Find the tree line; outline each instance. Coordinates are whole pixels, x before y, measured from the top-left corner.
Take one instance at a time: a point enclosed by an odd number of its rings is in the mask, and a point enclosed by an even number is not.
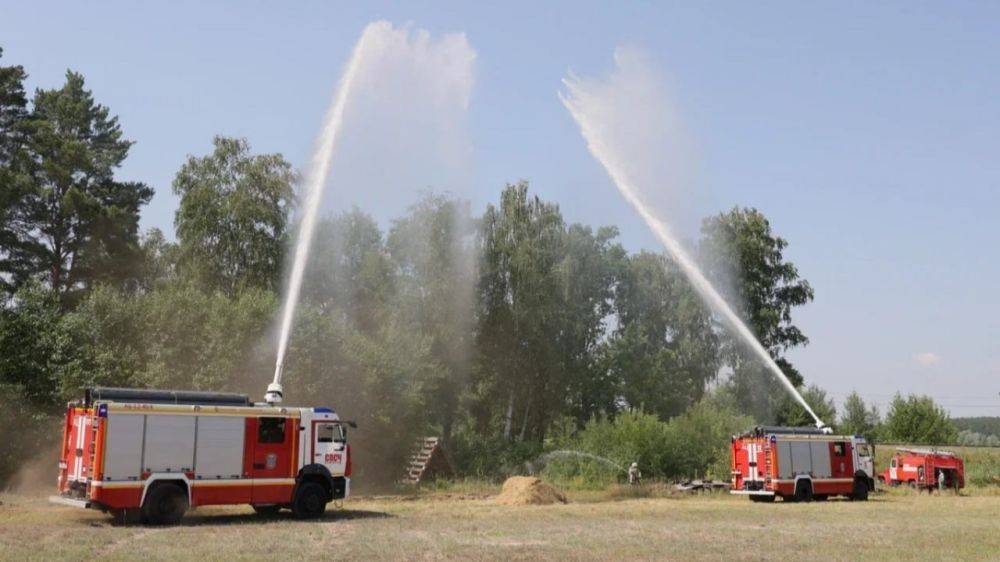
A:
[[[467,200],[426,192],[401,216],[384,226],[360,209],[324,217],[318,226],[285,368],[285,394],[289,403],[333,405],[345,417],[357,420],[358,468],[368,479],[392,481],[417,435],[440,434],[464,471],[489,474],[527,460],[589,428],[627,414],[672,423],[680,435],[737,431],[749,423],[809,424],[804,413],[703,304],[675,264],[663,253],[625,251],[614,227],[567,223],[557,204],[532,195],[526,181],[505,186],[481,215],[473,213]],[[79,74],[69,71],[63,87],[26,94],[24,68],[0,65],[0,350],[0,419],[11,436],[0,455],[0,482],[27,456],[52,445],[59,408],[92,385],[244,391],[258,397],[273,373],[275,327],[285,259],[294,241],[297,173],[281,154],[256,154],[246,139],[215,137],[210,154],[190,156],[177,172],[171,188],[179,198],[173,241],[155,228],[139,233],[140,212],[153,196],[152,186],[115,177],[133,144],[109,109],[97,102]],[[726,289],[741,315],[792,381],[803,388],[803,377],[784,355],[809,340],[792,322],[792,311],[813,299],[813,290],[783,254],[787,244],[758,210],[740,207],[706,218],[694,247],[709,278]],[[863,432],[891,422],[875,423],[859,397],[846,403],[843,426]],[[817,387],[804,388],[807,399],[828,420],[835,420],[833,405]]]

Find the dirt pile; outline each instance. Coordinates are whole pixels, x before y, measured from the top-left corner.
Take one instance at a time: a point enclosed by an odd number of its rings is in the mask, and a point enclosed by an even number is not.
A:
[[[566,497],[563,493],[546,483],[535,477],[514,476],[506,480],[499,495],[494,498],[495,503],[506,505],[544,505],[556,503],[567,503]]]

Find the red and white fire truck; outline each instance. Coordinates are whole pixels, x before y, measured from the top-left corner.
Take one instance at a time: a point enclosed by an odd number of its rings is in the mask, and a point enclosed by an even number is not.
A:
[[[888,467],[879,477],[882,482],[891,486],[906,485],[916,489],[923,489],[932,490],[943,483],[943,487],[957,490],[964,487],[964,464],[961,458],[951,452],[922,449],[911,449],[899,448],[897,453],[893,456]]]
[[[287,507],[299,518],[321,517],[328,502],[348,497],[350,487],[351,463],[346,424],[333,410],[326,408],[296,408],[252,403],[246,395],[208,392],[95,388],[87,391],[84,400],[68,404],[59,466],[58,495],[50,498],[54,502],[110,512],[119,518],[157,524],[178,522],[187,509],[205,505],[250,504],[258,513],[273,513]]]
[[[867,500],[869,491],[874,490],[874,448],[861,436],[830,435],[822,429],[778,427],[758,427],[746,433],[732,438],[732,494],[749,495],[752,501],[773,501],[777,497],[794,501],[824,500],[831,496],[846,496],[855,500]]]

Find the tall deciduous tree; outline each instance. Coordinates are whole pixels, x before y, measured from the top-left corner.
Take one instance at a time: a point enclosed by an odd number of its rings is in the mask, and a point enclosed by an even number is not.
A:
[[[558,266],[564,252],[564,222],[557,206],[529,196],[526,182],[508,186],[502,193],[499,207],[488,206],[482,222],[483,253],[481,257],[479,287],[480,322],[478,340],[480,354],[479,371],[483,377],[479,408],[480,422],[487,422],[497,414],[492,406],[502,404],[502,433],[505,439],[535,437],[544,433],[544,426],[537,421],[553,413],[543,411],[547,394],[557,390],[549,384],[559,375],[558,352],[551,344],[551,336],[558,333],[560,312],[559,296],[561,281]]]
[[[559,265],[562,288],[554,297],[561,302],[561,327],[552,337],[558,346],[563,379],[554,394],[547,409],[560,409],[568,400],[572,406],[571,413],[575,416],[580,427],[591,418],[601,412],[612,412],[615,408],[619,390],[610,378],[606,363],[602,359],[610,318],[614,311],[616,288],[620,283],[625,268],[626,252],[616,240],[619,231],[613,227],[600,227],[595,231],[587,226],[572,223],[564,234],[565,254]]]
[[[619,325],[608,351],[609,369],[620,386],[621,396],[629,407],[640,407],[665,419],[681,413],[703,396],[708,382],[715,378],[720,365],[719,344],[709,311],[674,264],[662,255],[644,252],[629,257],[626,271],[618,288],[615,303]]]
[[[455,424],[461,395],[468,382],[471,366],[474,326],[474,305],[476,233],[468,202],[427,194],[411,207],[406,216],[394,222],[388,237],[387,246],[395,270],[396,308],[405,323],[429,339],[430,354],[437,367],[430,380],[424,382],[431,422],[440,425],[443,439],[449,441]]]
[[[862,435],[870,440],[874,438],[881,422],[880,416],[877,408],[874,404],[868,407],[857,392],[852,392],[844,402],[838,430],[844,434]]]
[[[235,294],[239,289],[249,287],[275,289],[279,285],[288,216],[294,197],[293,187],[296,177],[290,164],[279,154],[252,155],[249,143],[244,139],[217,136],[213,140],[213,153],[203,157],[190,157],[174,178],[173,190],[181,199],[175,218],[175,225],[179,241],[180,267],[189,275],[197,279],[207,288]]]
[[[735,208],[730,211],[705,219],[702,224],[702,237],[699,244],[699,253],[706,274],[716,286],[729,294],[729,301],[794,385],[801,386],[803,378],[783,355],[788,349],[808,344],[808,339],[792,321],[792,310],[813,300],[813,290],[808,281],[800,278],[797,267],[783,257],[787,241],[773,233],[769,222],[763,214],[753,208]],[[783,391],[770,373],[739,338],[726,329],[724,333],[722,355],[733,372],[732,382],[737,393],[746,397],[750,412],[761,421],[772,420],[785,397]]]
[[[904,399],[898,392],[892,400],[884,423],[885,439],[903,443],[936,445],[956,443],[958,432],[946,411],[935,403],[931,397],[911,395]]]
[[[25,136],[26,149],[30,156],[30,180],[23,184],[11,211],[16,218],[13,271],[7,272],[14,286],[31,277],[39,276],[64,298],[99,282],[118,283],[133,277],[138,263],[138,210],[152,198],[153,190],[140,182],[118,182],[113,174],[126,158],[132,142],[124,139],[117,117],[111,116],[108,108],[95,102],[92,93],[84,88],[84,78],[69,70],[64,86],[56,90],[36,90]]]
[[[356,209],[338,215],[324,218],[318,223],[303,284],[302,301],[311,304],[332,317],[341,317],[355,328],[369,335],[373,334],[389,320],[390,304],[396,290],[392,267],[382,232],[373,217]]]
[[[479,325],[477,336],[478,359],[475,414],[481,428],[490,425],[507,440],[542,442],[550,423],[564,415],[574,415],[579,424],[614,403],[616,389],[608,389],[607,371],[600,359],[607,320],[613,309],[614,288],[618,279],[625,252],[614,240],[618,232],[611,228],[592,229],[579,225],[566,226],[557,206],[528,195],[528,185],[523,182],[504,189],[499,207],[489,206],[482,220],[482,246],[478,287]]]

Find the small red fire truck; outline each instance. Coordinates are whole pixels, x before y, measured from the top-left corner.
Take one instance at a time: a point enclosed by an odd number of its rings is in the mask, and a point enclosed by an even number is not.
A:
[[[943,487],[957,490],[964,487],[964,464],[961,458],[951,452],[922,449],[909,449],[899,448],[897,453],[893,456],[888,467],[879,477],[882,482],[891,486],[906,485],[916,489],[923,489],[932,490],[943,483]]]
[[[111,512],[116,518],[158,524],[178,522],[188,508],[207,505],[250,504],[259,513],[273,513],[288,507],[299,518],[321,517],[328,502],[348,497],[352,463],[345,425],[350,425],[329,408],[294,408],[252,403],[246,395],[208,392],[95,388],[86,391],[84,400],[68,404],[59,466],[58,495],[50,498],[53,502]]]
[[[840,436],[828,434],[823,429],[779,427],[758,427],[746,433],[732,438],[732,494],[748,495],[752,501],[771,502],[777,497],[793,501],[823,500],[838,495],[861,501],[867,500],[869,492],[874,489],[873,447],[862,436]]]

